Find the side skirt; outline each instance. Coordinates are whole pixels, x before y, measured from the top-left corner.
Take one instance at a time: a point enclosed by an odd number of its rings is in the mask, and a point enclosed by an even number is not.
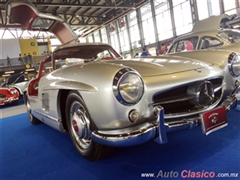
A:
[[[66,132],[66,131],[63,126],[62,124],[62,120],[60,119],[53,118],[53,117],[37,111],[35,110],[31,110],[31,114],[39,120],[53,128],[57,130],[62,132]]]

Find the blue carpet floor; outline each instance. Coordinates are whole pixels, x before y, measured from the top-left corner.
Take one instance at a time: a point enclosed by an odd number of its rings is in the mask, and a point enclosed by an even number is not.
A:
[[[160,145],[152,141],[137,146],[121,148],[116,148],[110,157],[96,162],[90,162],[81,157],[75,149],[68,134],[63,134],[51,128],[44,124],[36,125],[31,125],[26,114],[11,117],[0,120],[0,127],[1,151],[0,155],[1,161],[0,166],[0,179],[7,180],[28,180],[32,179],[41,180],[71,180],[120,179],[154,179],[152,178],[144,178],[141,176],[152,176],[152,174],[143,174],[146,173],[154,173],[155,179],[160,175],[160,177],[167,173],[170,178],[170,172],[174,173],[175,179],[182,179],[181,174],[188,177],[187,172],[214,172],[216,177],[220,173],[230,173],[237,173],[233,176],[238,176],[238,178],[216,178],[219,179],[240,179],[240,111],[234,111],[228,114],[229,125],[221,130],[213,133],[207,136],[203,135],[200,127],[187,131],[183,131],[171,133],[168,136],[169,143],[165,145]]]

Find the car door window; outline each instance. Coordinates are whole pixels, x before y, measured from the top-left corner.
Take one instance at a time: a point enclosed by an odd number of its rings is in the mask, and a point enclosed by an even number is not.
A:
[[[208,37],[203,37],[201,40],[200,50],[201,49],[206,49],[216,47],[222,46],[223,42],[218,39],[214,37],[206,36]]]
[[[177,41],[173,44],[169,52],[170,53],[179,52],[186,51],[190,51],[195,50],[197,45],[198,37],[191,37],[189,38]]]
[[[167,53],[173,53],[178,51],[176,50],[178,45],[178,42],[175,42],[170,48],[169,52]]]
[[[224,32],[219,32],[218,35],[220,37],[226,41],[230,42],[228,43],[240,42],[240,35],[239,30],[229,29],[228,30],[224,30]]]

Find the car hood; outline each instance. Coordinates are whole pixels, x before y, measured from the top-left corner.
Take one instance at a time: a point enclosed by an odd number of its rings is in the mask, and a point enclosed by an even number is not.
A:
[[[1,87],[0,90],[0,94],[5,92],[10,90],[8,89],[10,88],[7,88]]]
[[[216,65],[220,67],[225,67],[226,64],[229,57],[229,55],[234,51],[228,50],[227,48],[225,49],[210,49],[202,50],[188,51],[184,52],[174,53],[174,55],[180,56],[188,58],[194,58],[198,57],[198,60],[204,63],[208,63]],[[226,47],[228,47],[227,45]]]
[[[160,57],[162,58],[157,57],[143,58],[136,58],[129,60],[124,60],[106,61],[102,61],[102,63],[108,63],[121,65],[133,68],[134,69],[142,76],[152,76],[163,75],[182,72],[187,71],[198,69],[210,66],[212,64],[210,63],[203,63],[199,61],[191,59],[185,59],[180,57],[178,58],[172,58],[167,56],[165,57]]]

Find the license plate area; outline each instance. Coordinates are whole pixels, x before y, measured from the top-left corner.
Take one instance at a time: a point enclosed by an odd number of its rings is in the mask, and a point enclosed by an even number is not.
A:
[[[226,114],[226,107],[220,107],[215,109],[214,109],[210,111],[204,113],[200,115],[201,119],[202,129],[203,133],[207,135],[226,126],[228,125]]]

